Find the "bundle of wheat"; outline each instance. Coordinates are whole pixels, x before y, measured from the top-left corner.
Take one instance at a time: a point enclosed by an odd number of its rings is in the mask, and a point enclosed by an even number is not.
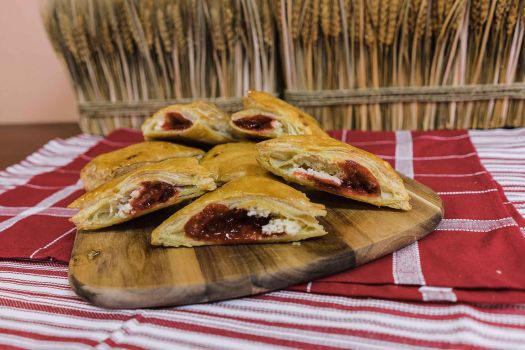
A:
[[[277,93],[284,76],[285,98],[318,117],[325,128],[349,128],[365,130],[419,129],[514,126],[525,125],[525,2],[516,0],[180,0],[50,0],[44,14],[45,25],[55,49],[69,69],[78,96],[82,130],[95,133],[106,133],[116,127],[139,127],[144,116],[165,105],[197,98],[211,98],[227,110],[240,108],[239,98],[249,88]],[[277,66],[276,61],[279,54],[283,65]]]
[[[141,0],[93,0],[85,1],[51,0],[43,13],[45,26],[55,50],[67,66],[75,88],[81,113],[81,126],[84,131],[94,133],[106,133],[117,127],[139,127],[144,116],[165,105],[194,98],[213,99],[227,109],[234,109],[240,105],[239,99],[249,88],[276,93],[276,47],[273,20],[268,2],[264,0]]]
[[[367,130],[458,128],[481,128],[525,125],[525,50],[524,46],[525,16],[525,2],[515,0],[274,0],[273,5],[280,41],[286,89],[285,97],[291,102],[303,107],[319,117],[325,127]]]

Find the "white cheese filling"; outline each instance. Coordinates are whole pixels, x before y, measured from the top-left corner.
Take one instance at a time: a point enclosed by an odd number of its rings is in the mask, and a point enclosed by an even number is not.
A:
[[[132,207],[130,203],[129,202],[124,204],[119,204],[117,210],[118,208],[117,216],[122,217],[122,218],[128,216],[132,209]]]
[[[270,235],[274,233],[278,233],[283,232],[289,235],[294,236],[300,231],[301,227],[297,222],[287,219],[271,219],[269,223],[263,226],[262,227],[262,234]]]
[[[123,218],[128,216],[132,210],[133,208],[130,203],[132,199],[135,199],[139,197],[141,193],[141,189],[136,189],[130,193],[129,196],[122,196],[118,199],[117,204],[117,216],[121,217]]]
[[[270,235],[275,233],[279,233],[283,232],[292,236],[297,234],[301,230],[301,226],[296,222],[288,219],[284,219],[274,218],[269,221],[266,225],[262,226],[262,233],[266,235]],[[252,207],[247,209],[247,216],[252,217],[254,216],[267,218],[271,215],[271,211],[266,209]]]
[[[342,184],[342,180],[335,176],[329,174],[325,172],[319,171],[312,169],[311,168],[307,169],[296,167],[294,167],[291,171],[292,174],[298,173],[301,174],[313,176],[317,178],[322,180],[326,180],[334,184],[339,186]]]
[[[252,216],[265,217],[265,218],[269,216],[271,213],[269,210],[257,208],[248,208],[247,216],[251,217]]]

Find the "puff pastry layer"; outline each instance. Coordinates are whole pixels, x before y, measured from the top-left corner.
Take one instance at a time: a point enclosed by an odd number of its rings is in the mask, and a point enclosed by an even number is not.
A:
[[[144,122],[141,128],[145,138],[150,139],[178,140],[209,144],[217,144],[229,142],[234,139],[229,124],[229,116],[212,103],[200,101],[196,101],[189,104],[180,104],[169,106],[158,111]]]
[[[324,206],[310,202],[306,195],[282,183],[265,177],[248,176],[230,182],[213,192],[206,194],[174,214],[153,231],[150,242],[154,245],[159,245],[176,247],[181,246],[196,246],[222,244],[284,242],[295,241],[327,234],[314,217],[327,215]]]
[[[387,162],[372,154],[347,144],[331,138],[321,138],[313,136],[287,136],[265,141],[257,144],[258,160],[262,166],[273,173],[290,181],[316,189],[375,205],[407,210],[411,209],[409,202],[409,195],[404,186],[403,181]]]
[[[260,166],[256,159],[257,151],[254,143],[241,142],[239,143],[229,143],[216,146],[206,153],[201,162],[201,165],[207,168],[212,174],[217,184],[222,184],[241,177],[253,175],[258,175],[263,176],[269,174],[267,170]]]
[[[197,197],[216,188],[215,183],[208,170],[199,165],[196,158],[175,158],[144,166],[129,173],[104,184],[93,191],[88,192],[69,205],[69,207],[81,209],[71,220],[79,229],[91,230],[111,226],[181,202],[188,199]]]
[[[143,142],[131,145],[127,147],[97,156],[87,164],[84,167],[81,171],[80,176],[84,184],[86,191],[90,191],[107,182],[114,178],[118,177],[142,166],[172,158],[189,157],[195,157],[200,158],[204,155],[204,151],[196,148],[166,142],[156,141],[150,142]]]
[[[243,98],[244,109],[232,115],[230,125],[236,132],[243,136],[267,139],[287,135],[316,135],[322,137],[327,135],[320,127],[316,119],[303,111],[265,92],[253,91],[249,91],[246,97]]]

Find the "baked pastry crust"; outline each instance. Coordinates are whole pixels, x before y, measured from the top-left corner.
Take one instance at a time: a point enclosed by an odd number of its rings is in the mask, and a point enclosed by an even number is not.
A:
[[[79,212],[70,219],[79,229],[89,230],[112,226],[169,206],[174,205],[188,199],[197,197],[208,191],[214,190],[216,186],[208,170],[199,165],[196,158],[175,158],[144,166],[100,186],[94,190],[86,193],[70,204],[70,208],[78,208]]]
[[[191,247],[195,246],[224,244],[286,242],[295,241],[327,234],[324,229],[314,217],[327,215],[323,205],[310,202],[306,195],[280,182],[266,177],[248,176],[231,181],[220,188],[201,197],[175,213],[152,232],[151,241],[152,245],[159,245],[176,247],[181,246]]]
[[[241,177],[248,176],[263,176],[271,174],[267,170],[260,166],[256,159],[257,151],[254,143],[242,142],[237,143],[229,143],[215,146],[205,154],[200,164],[208,169],[212,174],[217,184],[220,185]]]
[[[328,136],[320,127],[316,119],[303,111],[268,93],[257,91],[249,91],[246,97],[243,98],[244,109],[232,115],[230,125],[236,132],[243,136],[267,139],[287,135],[315,135],[321,137]]]
[[[80,177],[83,181],[85,190],[90,191],[107,182],[112,179],[123,175],[142,166],[172,158],[196,157],[200,159],[205,152],[197,148],[189,147],[167,142],[155,141],[138,143],[110,152],[97,156],[84,166],[80,173]]]
[[[385,206],[398,209],[410,210],[409,195],[399,175],[386,161],[368,152],[331,138],[321,138],[313,136],[286,136],[262,142],[256,145],[258,153],[257,159],[261,165],[269,171],[289,181],[356,200],[380,206]]]
[[[196,101],[188,104],[179,104],[169,106],[158,111],[151,117],[145,120],[141,128],[145,138],[149,140],[155,139],[166,140],[177,140],[209,144],[213,145],[230,142],[234,140],[231,129],[229,125],[229,116],[212,103],[200,101]]]

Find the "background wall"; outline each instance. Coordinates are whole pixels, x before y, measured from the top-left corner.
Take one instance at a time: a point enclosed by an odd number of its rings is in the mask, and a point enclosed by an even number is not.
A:
[[[74,91],[70,85],[66,71],[55,54],[49,42],[42,23],[40,12],[43,3],[39,0],[0,0],[0,124],[60,122],[69,122],[78,120]]]

